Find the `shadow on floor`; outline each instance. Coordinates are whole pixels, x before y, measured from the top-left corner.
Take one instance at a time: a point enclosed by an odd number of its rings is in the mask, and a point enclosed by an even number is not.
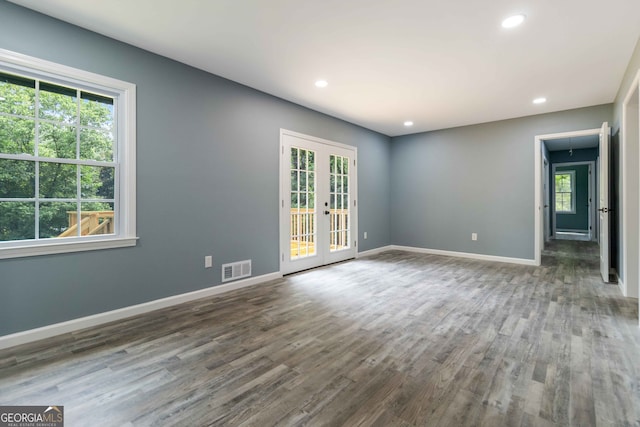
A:
[[[552,266],[561,264],[578,265],[599,270],[599,247],[596,242],[586,241],[564,240],[552,240],[544,244],[545,248],[542,252],[542,265],[547,266]]]

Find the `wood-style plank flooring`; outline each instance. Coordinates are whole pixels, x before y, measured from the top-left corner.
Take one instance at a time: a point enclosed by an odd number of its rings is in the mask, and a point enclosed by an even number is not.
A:
[[[543,257],[543,267],[532,267],[393,251],[294,275],[281,280],[0,352],[0,405],[65,405],[66,426],[193,426],[216,425],[268,426],[272,425],[423,426],[636,426],[640,425],[640,335],[637,300],[621,298],[617,286],[601,283],[598,272],[597,247],[588,242],[554,242]]]

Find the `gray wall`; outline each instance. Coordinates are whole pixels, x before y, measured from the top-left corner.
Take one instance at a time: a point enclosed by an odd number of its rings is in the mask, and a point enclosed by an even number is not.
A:
[[[132,82],[137,85],[138,136],[137,141],[137,221],[140,240],[137,247],[82,253],[0,260],[0,335],[16,332],[220,284],[220,264],[231,261],[252,259],[254,276],[278,271],[278,165],[279,129],[283,128],[359,147],[359,230],[368,232],[368,240],[359,240],[359,251],[390,245],[389,224],[389,172],[390,138],[296,105],[178,63],[44,16],[0,0],[0,48],[6,49]],[[204,255],[213,255],[214,268],[204,270]]]
[[[586,161],[596,161],[599,156],[599,148],[588,148],[584,149],[577,149],[573,150],[573,154],[570,154],[568,150],[552,151],[549,154],[549,159],[551,164],[558,163],[583,162]]]
[[[579,109],[392,138],[391,159],[391,240],[398,245],[527,259],[534,259],[534,135],[598,128],[605,121],[611,121],[612,104]],[[472,232],[478,233],[478,241],[471,241]]]
[[[625,281],[625,273],[622,264],[622,248],[624,239],[628,236],[632,234],[632,230],[622,230],[622,219],[621,214],[624,208],[623,203],[622,190],[623,172],[622,165],[624,161],[621,155],[621,139],[622,113],[624,100],[640,68],[640,39],[639,39],[631,56],[616,97],[614,103],[612,126],[612,141],[614,157],[617,163],[611,166],[614,171],[614,176],[617,180],[616,194],[617,198],[613,202],[616,217],[614,221],[618,238],[617,247],[617,270],[620,277]],[[629,190],[635,195],[639,194],[640,189],[638,180],[628,180]],[[629,246],[639,247],[638,238],[634,237],[635,241]],[[634,263],[634,268],[638,270],[637,259],[629,261]],[[638,163],[634,161],[635,166],[634,170],[636,175],[639,167]],[[637,151],[634,153],[629,153],[629,155],[636,154],[634,158],[638,160]],[[637,146],[632,149],[638,150]]]

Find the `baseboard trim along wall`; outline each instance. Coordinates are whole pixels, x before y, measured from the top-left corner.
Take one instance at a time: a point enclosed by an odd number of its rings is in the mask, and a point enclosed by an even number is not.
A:
[[[356,256],[356,258],[375,255],[388,251],[393,250],[445,256],[474,259],[478,260],[499,262],[516,264],[533,266],[537,265],[534,259],[527,259],[506,257],[473,253],[469,253],[425,248],[405,246],[395,245],[389,245],[362,252],[359,252]]]
[[[506,257],[473,253],[469,253],[425,248],[391,245],[388,250],[396,250],[419,253],[455,257],[462,258],[466,258],[487,261],[499,262],[524,265],[535,266],[537,265],[535,259],[527,259]]]
[[[626,286],[621,278],[617,273],[616,275],[617,279],[617,283],[622,296],[627,296],[626,293]]]
[[[0,350],[19,345],[103,324],[164,308],[216,295],[282,278],[282,274],[278,272],[269,274],[253,277],[227,284],[214,286],[199,290],[164,298],[84,317],[12,334],[0,337]]]
[[[358,258],[375,255],[394,249],[393,248],[392,246],[384,246],[382,247],[381,247],[357,253],[355,258]]]

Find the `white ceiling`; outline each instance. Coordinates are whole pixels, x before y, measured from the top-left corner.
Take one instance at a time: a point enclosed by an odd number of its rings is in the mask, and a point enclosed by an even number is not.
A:
[[[210,72],[288,100],[392,136],[613,102],[640,31],[640,0],[394,0],[209,0],[10,0],[15,3]],[[528,15],[524,25],[510,30],[502,29],[501,20],[517,12]],[[543,95],[549,99],[545,105],[532,105],[532,99]],[[326,79],[330,86],[320,90],[313,85],[317,79]],[[402,125],[406,119],[416,123],[411,129]]]

